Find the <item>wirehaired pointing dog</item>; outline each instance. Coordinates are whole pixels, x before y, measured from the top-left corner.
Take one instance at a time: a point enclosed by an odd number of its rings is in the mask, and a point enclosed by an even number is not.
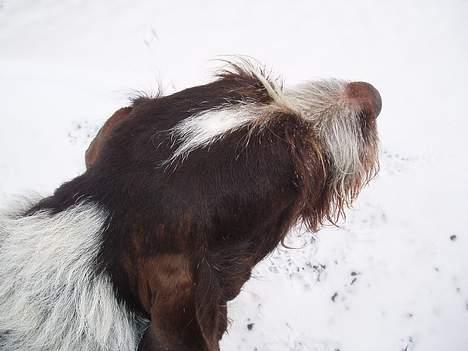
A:
[[[250,276],[252,268],[281,242],[292,225],[301,220],[316,232],[324,221],[336,221],[378,169],[376,118],[382,108],[378,91],[368,83],[333,80],[308,82],[292,88],[285,88],[254,65],[242,62],[228,66],[213,82],[157,98],[139,97],[128,107],[118,110],[105,124],[87,151],[85,173],[59,187],[52,196],[16,206],[0,216],[0,350],[5,351],[111,351],[119,350],[216,351],[227,326],[226,303],[236,297]]]

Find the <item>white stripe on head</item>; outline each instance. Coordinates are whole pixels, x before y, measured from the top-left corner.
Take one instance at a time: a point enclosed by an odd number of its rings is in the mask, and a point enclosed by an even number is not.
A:
[[[135,351],[139,340],[138,326],[140,322],[117,300],[109,277],[104,272],[96,273],[97,256],[101,245],[103,227],[107,217],[106,212],[91,203],[81,203],[57,214],[41,211],[29,216],[0,215],[0,229],[2,240],[0,244],[0,349],[8,351],[71,350],[96,350],[100,351],[115,350]]]
[[[254,111],[245,106],[235,106],[211,110],[198,114],[192,116],[182,121],[170,130],[172,140],[182,141],[168,161],[169,163],[179,158],[184,160],[190,152],[197,149],[207,147],[227,134],[239,129],[247,125],[255,118]]]

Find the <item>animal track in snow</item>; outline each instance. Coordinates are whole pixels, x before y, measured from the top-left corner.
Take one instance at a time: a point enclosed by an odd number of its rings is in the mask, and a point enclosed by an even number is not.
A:
[[[99,129],[98,125],[88,123],[85,119],[84,121],[73,121],[71,129],[68,133],[68,139],[71,144],[90,144],[91,140],[97,133]]]

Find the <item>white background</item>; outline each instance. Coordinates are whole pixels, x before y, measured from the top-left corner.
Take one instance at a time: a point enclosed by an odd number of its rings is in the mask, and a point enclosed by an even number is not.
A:
[[[33,190],[45,195],[84,170],[84,150],[99,126],[137,90],[154,91],[159,84],[167,94],[183,88],[209,81],[218,63],[211,61],[221,55],[242,54],[254,57],[282,76],[288,86],[308,79],[333,77],[372,82],[381,92],[384,107],[378,120],[381,139],[381,173],[360,196],[341,228],[325,228],[315,237],[298,229],[291,233],[290,243],[299,249],[278,251],[261,263],[241,294],[230,306],[231,326],[222,341],[222,350],[293,351],[401,351],[468,350],[468,204],[468,151],[466,102],[468,98],[468,2],[463,0],[427,1],[228,1],[46,1],[0,0],[0,205],[8,196]]]

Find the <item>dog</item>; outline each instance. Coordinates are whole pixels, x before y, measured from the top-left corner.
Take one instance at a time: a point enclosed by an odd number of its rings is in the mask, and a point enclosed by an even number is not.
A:
[[[21,202],[0,214],[0,351],[81,350],[105,351],[118,350],[216,351],[227,326],[227,302],[235,298],[250,276],[252,268],[282,242],[291,226],[301,220],[315,233],[324,222],[336,223],[361,190],[378,171],[378,137],[376,123],[382,104],[379,92],[369,83],[337,80],[310,81],[287,89],[257,64],[241,61],[231,63],[218,73],[214,81],[166,96],[135,98],[130,106],[118,110],[102,127],[86,152],[86,172],[62,185],[49,197]]]

